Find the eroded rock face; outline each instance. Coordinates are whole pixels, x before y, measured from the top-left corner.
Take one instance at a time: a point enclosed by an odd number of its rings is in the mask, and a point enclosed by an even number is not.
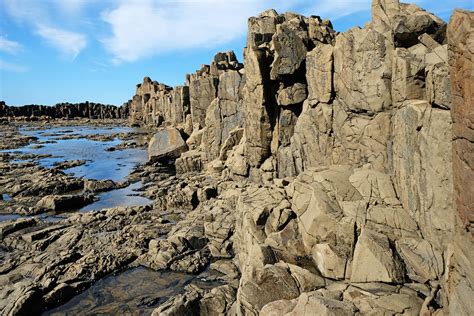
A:
[[[471,182],[474,176],[474,158],[473,154],[474,150],[474,120],[473,87],[474,83],[473,74],[474,63],[472,45],[473,40],[472,29],[474,17],[472,12],[458,10],[453,14],[448,27],[449,61],[449,71],[452,83],[451,87],[452,101],[451,113],[453,120],[453,171],[455,194],[455,202],[458,211],[467,225],[474,221],[474,187]]]
[[[180,215],[165,234],[146,235],[148,243],[140,249],[137,262],[151,268],[201,274],[208,267],[223,274],[217,279],[225,283],[211,290],[191,286],[155,310],[155,314],[197,313],[243,315],[304,314],[339,315],[367,314],[378,315],[472,314],[473,281],[470,224],[471,171],[470,164],[470,91],[472,62],[470,44],[472,12],[456,12],[448,29],[447,46],[444,22],[414,5],[401,4],[395,0],[374,0],[372,4],[373,18],[364,28],[354,28],[336,35],[329,20],[270,10],[250,19],[243,67],[231,52],[217,54],[212,62],[187,78],[188,102],[183,88],[177,109],[171,110],[159,96],[173,99],[174,89],[146,80],[137,94],[132,113],[140,120],[170,125],[168,133],[187,135],[159,157],[174,157],[177,175],[157,181],[153,164],[147,165],[147,195],[154,200],[153,210]],[[1,229],[8,235],[34,223],[20,222]],[[52,233],[48,230],[25,237],[30,240]],[[459,213],[465,222],[460,226]],[[168,219],[159,219],[166,226]],[[452,199],[454,189],[457,199]]]

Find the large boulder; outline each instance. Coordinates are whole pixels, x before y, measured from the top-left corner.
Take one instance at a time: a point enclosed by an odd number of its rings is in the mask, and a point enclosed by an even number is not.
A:
[[[160,161],[173,160],[179,157],[183,152],[187,151],[187,144],[183,139],[180,133],[176,128],[170,127],[166,127],[155,134],[149,142],[148,151],[150,161]]]

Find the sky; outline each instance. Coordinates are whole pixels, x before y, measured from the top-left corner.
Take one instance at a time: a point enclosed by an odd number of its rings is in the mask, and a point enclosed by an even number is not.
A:
[[[142,82],[144,75],[171,86],[183,85],[186,73],[191,73],[199,69],[201,64],[209,64],[216,52],[233,50],[241,60],[247,29],[247,19],[271,7],[280,12],[290,11],[306,15],[317,15],[331,20],[336,31],[344,31],[356,25],[363,26],[370,18],[371,0],[136,0],[0,0],[0,99],[10,105],[39,104],[51,105],[61,102],[80,102],[87,101],[120,105],[134,96],[136,84]],[[412,2],[448,21],[454,8],[474,10],[474,0],[414,0]]]

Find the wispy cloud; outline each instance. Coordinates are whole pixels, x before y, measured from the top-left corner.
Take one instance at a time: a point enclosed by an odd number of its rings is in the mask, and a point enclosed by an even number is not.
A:
[[[4,71],[22,73],[27,72],[30,70],[29,67],[22,65],[12,63],[4,61],[5,60],[0,60],[0,70]]]
[[[6,38],[2,36],[0,36],[0,51],[11,54],[16,54],[23,51],[24,49],[23,45],[15,41],[9,40]]]
[[[115,62],[132,62],[144,57],[148,57],[160,53],[186,50],[205,47],[211,47],[221,43],[228,42],[245,34],[247,25],[247,18],[267,8],[270,1],[258,1],[254,0],[242,1],[205,0],[195,1],[190,0],[174,1],[130,0],[122,2],[114,9],[106,11],[102,15],[103,20],[110,25],[112,31],[111,35],[102,40],[105,47],[115,58]]]
[[[66,57],[71,59],[75,59],[82,49],[84,49],[87,45],[87,38],[82,34],[68,31],[43,25],[38,25],[36,32],[52,46],[60,50],[62,54]]]
[[[3,5],[7,13],[14,18],[20,23],[29,25],[33,28],[33,33],[41,37],[54,48],[58,49],[61,54],[67,59],[74,60],[78,55],[87,45],[87,36],[81,33],[68,30],[63,27],[58,27],[54,24],[65,22],[61,17],[65,14],[78,14],[85,5],[97,0],[51,0],[47,1],[27,0],[4,0]]]

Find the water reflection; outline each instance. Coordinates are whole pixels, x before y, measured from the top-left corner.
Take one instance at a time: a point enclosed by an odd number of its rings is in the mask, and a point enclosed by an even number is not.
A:
[[[195,276],[180,273],[166,272],[158,272],[142,267],[138,267],[118,274],[109,276],[97,282],[89,289],[74,298],[66,304],[44,313],[43,315],[119,315],[127,314],[130,315],[150,315],[152,310],[168,299],[169,297],[183,292],[184,286],[192,282]]]
[[[42,158],[38,159],[39,164],[45,167],[51,167],[56,163],[62,162],[68,160],[86,160],[87,164],[67,169],[64,172],[75,176],[98,180],[110,179],[116,181],[123,181],[136,165],[147,161],[147,151],[143,149],[130,149],[111,151],[106,151],[107,148],[119,145],[122,141],[117,138],[105,141],[80,138],[61,139],[66,134],[69,136],[74,135],[83,136],[94,135],[92,136],[131,132],[135,130],[127,127],[114,127],[104,128],[77,126],[73,126],[66,129],[59,127],[42,130],[34,129],[20,129],[21,133],[38,138],[38,142],[42,144],[42,147],[32,145],[5,152],[17,152],[23,154],[50,155],[50,157]]]
[[[104,208],[108,208],[122,206],[138,206],[147,205],[152,203],[152,201],[146,198],[137,195],[137,190],[141,188],[141,183],[137,182],[125,188],[102,193],[98,194],[97,196],[99,200],[80,209],[80,212],[86,212],[94,210],[99,210]]]

